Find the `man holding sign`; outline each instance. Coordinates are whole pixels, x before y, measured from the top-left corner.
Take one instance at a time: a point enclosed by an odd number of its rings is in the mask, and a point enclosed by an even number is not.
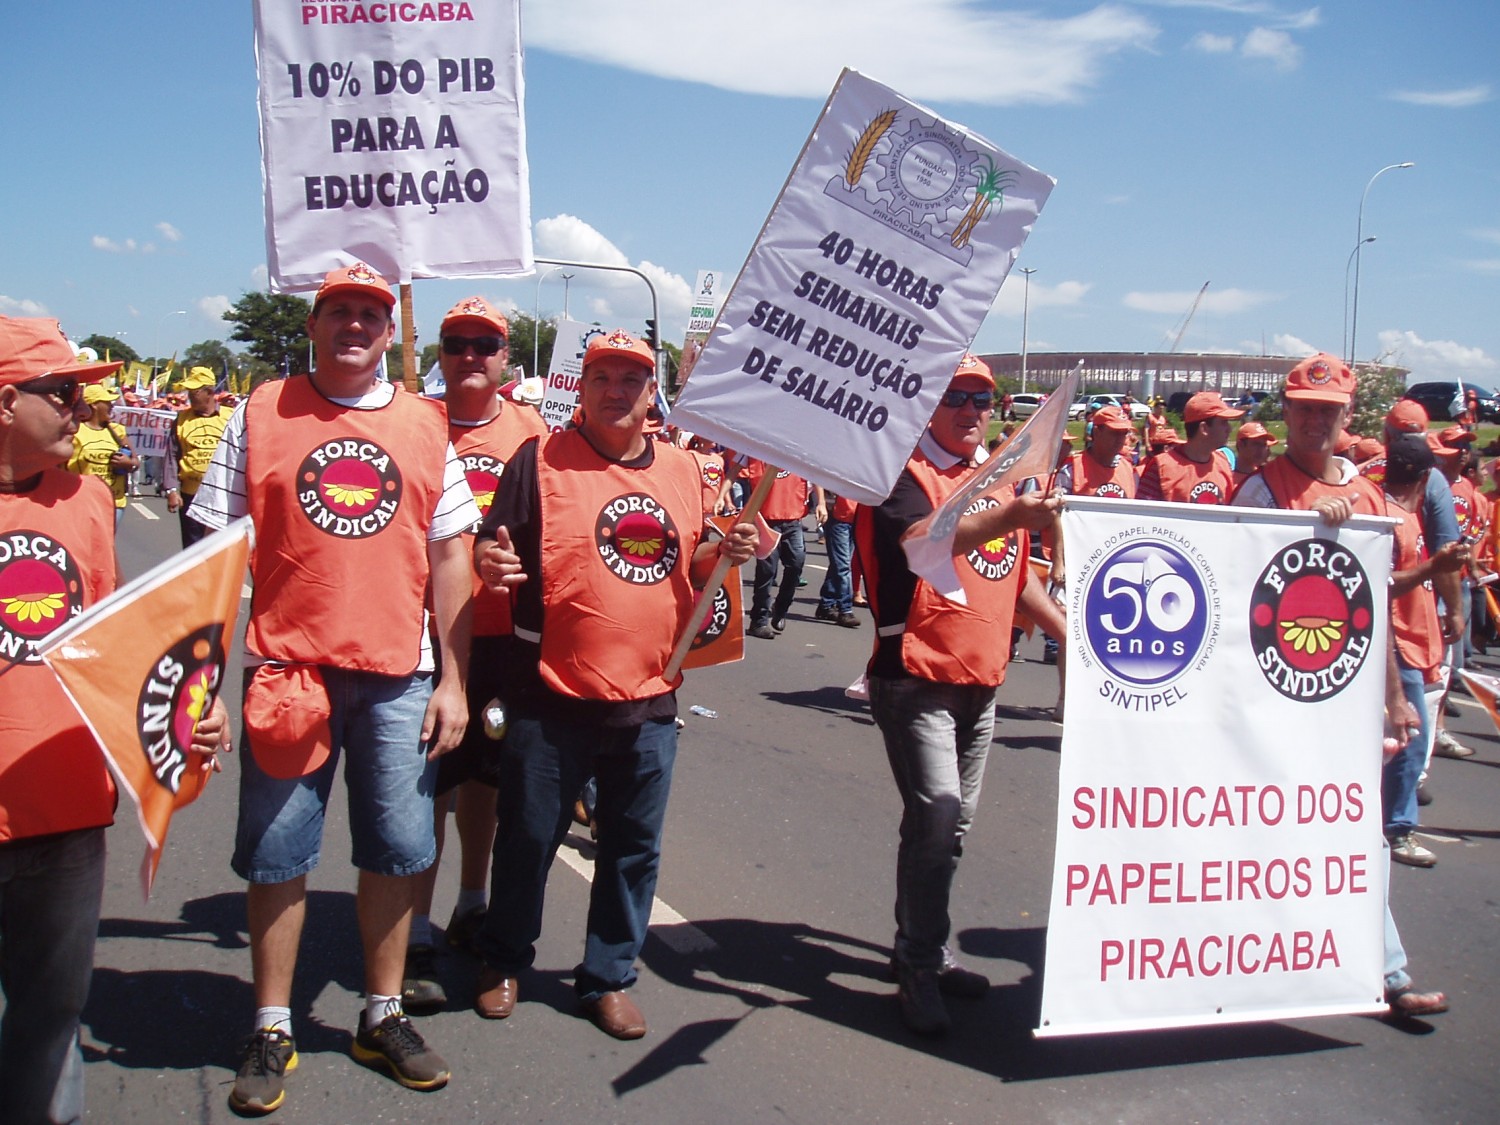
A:
[[[598,844],[583,958],[574,985],[583,1011],[604,1033],[619,1039],[638,1039],[647,1032],[644,1018],[626,991],[636,980],[635,962],[646,936],[659,863],[661,836],[676,749],[676,690],[681,677],[664,678],[669,656],[700,589],[721,555],[737,566],[750,559],[757,539],[753,523],[739,523],[718,543],[705,534],[703,487],[697,462],[681,450],[646,437],[647,413],[655,398],[655,359],[648,345],[621,330],[594,338],[583,357],[579,426],[522,446],[509,462],[475,548],[478,575],[492,591],[513,593],[514,657],[503,687],[510,728],[500,751],[500,804],[489,910],[474,942],[485,962],[478,981],[476,1011],[487,1019],[507,1019],[515,1007],[519,975],[535,958],[547,876],[585,779],[596,776]]]
[[[958,966],[949,948],[949,896],[963,841],[975,813],[993,728],[996,690],[1005,677],[1011,621],[1018,603],[1046,632],[1061,638],[1064,625],[1059,609],[1039,584],[1027,582],[1026,532],[1051,525],[1060,501],[1037,492],[1017,497],[1009,486],[973,502],[959,521],[953,540],[953,556],[967,604],[945,598],[911,571],[901,545],[903,535],[942,504],[986,456],[982,443],[994,408],[994,383],[988,366],[974,356],[965,355],[890,497],[880,506],[859,508],[855,532],[877,626],[876,647],[868,666],[870,701],[904,805],[898,856],[894,966],[898,982],[898,1003],[904,1023],[917,1034],[940,1035],[950,1026],[942,995],[981,997],[989,987],[986,977]]]

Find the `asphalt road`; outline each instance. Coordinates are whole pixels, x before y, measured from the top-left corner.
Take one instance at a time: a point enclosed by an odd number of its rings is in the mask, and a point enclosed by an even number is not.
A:
[[[717,710],[718,719],[686,716],[667,830],[659,909],[635,993],[652,1030],[635,1044],[612,1041],[575,1016],[570,972],[581,954],[590,844],[581,830],[569,839],[551,880],[539,957],[511,1020],[486,1023],[468,1010],[477,965],[456,953],[442,962],[450,1007],[420,1023],[455,1075],[445,1091],[418,1095],[353,1062],[347,1053],[360,1001],[361,975],[343,795],[337,787],[322,866],[315,872],[293,1010],[301,1059],[279,1122],[797,1122],[801,1123],[1326,1121],[1481,1122],[1500,1119],[1495,1043],[1500,1034],[1488,957],[1496,946],[1500,880],[1493,853],[1500,822],[1500,735],[1468,700],[1451,727],[1480,752],[1474,760],[1436,762],[1425,838],[1441,860],[1434,870],[1395,869],[1391,897],[1419,985],[1448,990],[1454,1010],[1423,1025],[1351,1017],[1036,1042],[1061,728],[1042,717],[1056,696],[1056,676],[1030,641],[1002,693],[1002,721],[954,896],[954,944],[997,984],[984,1001],[950,1001],[954,1032],[941,1042],[915,1040],[899,1023],[886,975],[899,801],[866,709],[842,695],[867,655],[871,627],[845,630],[811,618],[821,569],[811,569],[785,634],[773,642],[750,640],[744,663],[691,673],[679,699]],[[241,885],[229,869],[237,768],[234,760],[174,826],[152,901],[143,905],[137,881],[141,836],[127,811],[110,834],[111,856],[94,985],[83,1028],[91,1121],[231,1121],[226,1098],[253,1007]],[[129,576],[176,549],[176,519],[152,498],[127,511],[119,548]],[[455,863],[440,877],[434,923],[446,921],[457,889]]]

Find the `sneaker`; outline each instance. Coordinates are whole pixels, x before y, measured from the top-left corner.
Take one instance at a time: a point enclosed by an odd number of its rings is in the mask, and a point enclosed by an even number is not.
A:
[[[861,625],[861,621],[859,617],[851,612],[845,612],[838,615],[836,622],[839,625],[846,628],[856,628]]]
[[[1433,796],[1427,784],[1424,782],[1419,784],[1417,792],[1417,802],[1419,806],[1425,807],[1431,805],[1433,801]]]
[[[424,1015],[441,1010],[447,1003],[446,993],[437,978],[435,948],[427,943],[408,946],[406,955],[402,986],[402,1007],[413,1014]]]
[[[777,633],[783,632],[787,626],[787,618],[783,615],[778,617],[774,617],[771,621],[771,628]]]
[[[1455,759],[1465,759],[1473,757],[1475,750],[1458,742],[1446,729],[1437,733],[1432,753],[1436,756]]]
[[[435,1090],[446,1085],[450,1077],[448,1066],[440,1056],[428,1046],[409,1018],[403,1014],[388,1016],[372,1028],[366,1025],[365,1012],[361,1010],[358,1027],[351,1051],[353,1058],[364,1065],[388,1070],[393,1078],[406,1087],[419,1090]]]
[[[939,974],[936,970],[916,970],[902,969],[899,973],[897,1001],[901,1017],[907,1028],[919,1035],[930,1037],[941,1036],[949,1030],[951,1024],[940,993]]]
[[[940,995],[968,999],[979,999],[984,997],[991,986],[989,978],[985,975],[967,968],[960,963],[946,945],[943,950],[943,963],[938,975],[938,987]],[[900,970],[893,956],[888,965],[887,980],[900,980]]]
[[[256,1115],[270,1114],[281,1105],[285,1097],[284,1074],[295,1069],[299,1062],[293,1037],[287,1033],[279,1030],[261,1029],[245,1041],[243,1057],[229,1096],[230,1107],[238,1113]]]
[[[1416,841],[1411,832],[1390,838],[1390,852],[1392,861],[1416,867],[1427,868],[1435,867],[1437,860],[1436,855]]]
[[[814,611],[814,619],[822,621],[837,621],[839,617],[838,612],[833,608],[820,603]]]
[[[759,639],[776,639],[777,634],[768,623],[760,623],[752,626],[748,631],[749,636]]]
[[[474,940],[483,922],[486,912],[486,907],[475,907],[461,915],[455,910],[448,923],[446,930],[446,940],[451,947],[472,952]]]

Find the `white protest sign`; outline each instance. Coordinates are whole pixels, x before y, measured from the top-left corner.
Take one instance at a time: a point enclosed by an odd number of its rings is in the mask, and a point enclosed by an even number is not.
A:
[[[254,0],[269,277],[274,290],[314,289],[327,271],[362,258],[388,279],[517,275],[533,269],[527,161],[525,151],[519,14],[514,0],[427,3],[329,2],[325,0]]]
[[[589,343],[595,336],[603,335],[606,331],[598,325],[589,325],[569,320],[559,320],[546,376],[541,412],[545,422],[551,431],[561,430],[569,421],[578,407],[583,357]]]
[[[124,426],[127,432],[129,444],[138,457],[166,457],[169,453],[169,440],[177,415],[173,412],[117,405],[112,412],[111,421]]]
[[[722,271],[700,270],[697,275],[694,291],[689,310],[689,318],[678,366],[677,383],[679,387],[687,382],[712,328],[729,287]]]
[[[1358,516],[1333,532],[1312,513],[1070,497],[1061,519],[1069,556],[1067,715],[1060,766],[1057,840],[1039,1037],[1382,1011],[1384,891],[1388,867],[1382,834],[1381,753],[1392,521]]]
[[[958,364],[977,332],[1051,189],[1052,179],[878,83],[845,69],[823,110],[669,419],[673,423],[868,504],[887,497]]]

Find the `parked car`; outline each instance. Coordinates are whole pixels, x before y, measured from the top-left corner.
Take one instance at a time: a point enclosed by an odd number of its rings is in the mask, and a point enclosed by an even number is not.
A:
[[[1086,420],[1092,417],[1094,412],[1106,406],[1124,406],[1124,396],[1120,394],[1107,393],[1091,395],[1085,404],[1082,415]],[[1144,403],[1132,399],[1128,408],[1131,421],[1141,421],[1150,415],[1150,407]],[[1070,418],[1072,413],[1070,408]]]
[[[1418,402],[1426,411],[1432,421],[1455,421],[1451,407],[1460,394],[1459,381],[1452,380],[1417,382],[1408,387],[1403,397]],[[1463,382],[1463,391],[1474,390],[1479,397],[1480,421],[1500,421],[1500,399],[1493,390],[1487,389],[1471,382]]]
[[[1249,410],[1252,414],[1268,396],[1269,392],[1262,390],[1254,390],[1244,394],[1234,404],[1237,408]]]
[[[1045,395],[1029,393],[1012,394],[1012,413],[1018,418],[1029,417],[1038,410]]]

